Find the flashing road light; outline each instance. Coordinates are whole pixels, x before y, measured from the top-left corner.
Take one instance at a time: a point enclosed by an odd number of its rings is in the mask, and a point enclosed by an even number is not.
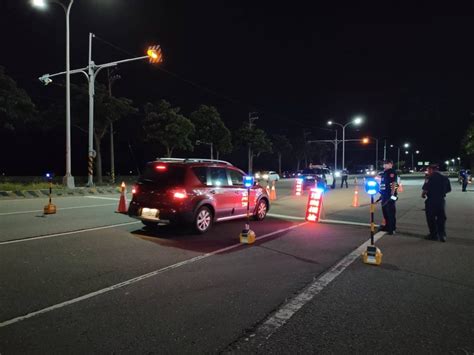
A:
[[[378,193],[379,191],[379,183],[374,179],[367,179],[365,185],[365,189],[366,193],[370,195],[374,195]]]
[[[368,137],[364,137],[362,140],[362,143],[365,144],[369,144],[370,141]]]
[[[307,204],[305,220],[309,222],[319,222],[320,214],[322,207],[324,190],[321,188],[311,188]]]
[[[155,45],[149,47],[146,53],[149,58],[149,62],[152,63],[161,63],[163,60],[162,52],[160,47],[159,45]]]
[[[243,180],[244,187],[250,189],[254,184],[254,177],[252,176],[245,176],[244,175]]]

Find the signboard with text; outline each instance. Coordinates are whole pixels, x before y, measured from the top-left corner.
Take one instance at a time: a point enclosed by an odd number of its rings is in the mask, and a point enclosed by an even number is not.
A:
[[[322,207],[323,198],[323,194],[324,190],[320,188],[311,188],[309,196],[306,210],[306,214],[305,218],[307,222],[319,222],[320,214]]]

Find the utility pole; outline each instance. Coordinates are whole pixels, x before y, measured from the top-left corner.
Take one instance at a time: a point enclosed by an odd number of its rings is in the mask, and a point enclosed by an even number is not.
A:
[[[111,183],[114,184],[115,182],[115,173],[114,150],[114,136],[113,121],[111,121],[110,124],[110,156],[111,178]],[[107,68],[108,84],[108,89],[110,99],[112,96],[112,86],[115,81],[121,78],[118,74],[113,75],[115,68],[111,70],[110,68]]]
[[[253,159],[253,154],[250,143],[248,143],[248,175],[252,175]],[[248,118],[249,122],[249,130],[251,130],[253,126],[253,121],[254,121],[260,118],[259,117],[254,115],[259,114],[256,112],[249,112]]]

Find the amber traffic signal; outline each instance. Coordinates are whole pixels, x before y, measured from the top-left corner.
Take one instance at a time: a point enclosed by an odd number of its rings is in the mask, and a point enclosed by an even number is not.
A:
[[[149,58],[149,62],[152,63],[161,63],[163,60],[162,51],[159,45],[155,45],[149,47],[146,54]]]

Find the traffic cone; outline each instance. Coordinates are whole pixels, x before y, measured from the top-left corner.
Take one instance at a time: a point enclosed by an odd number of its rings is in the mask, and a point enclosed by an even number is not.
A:
[[[275,185],[275,181],[273,181],[272,184],[270,195],[270,200],[275,200],[277,199]]]
[[[352,207],[358,207],[360,206],[359,202],[358,189],[358,185],[355,185],[354,194],[353,198]]]
[[[126,214],[128,210],[127,207],[127,203],[125,194],[126,190],[126,186],[124,182],[122,182],[121,187],[121,193],[119,202],[118,207],[116,211],[116,213],[124,213]]]
[[[271,192],[270,183],[271,182],[267,181],[266,191],[269,196]]]

